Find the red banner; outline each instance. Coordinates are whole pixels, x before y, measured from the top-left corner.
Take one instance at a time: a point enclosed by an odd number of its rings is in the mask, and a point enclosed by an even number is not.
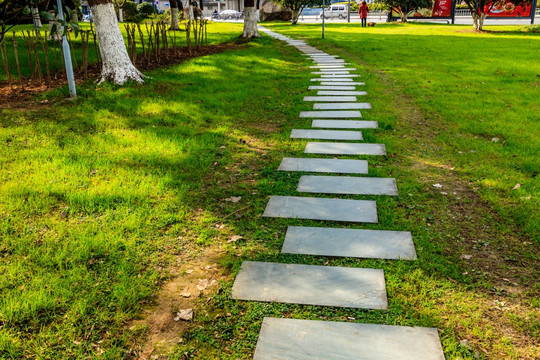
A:
[[[435,17],[451,17],[452,9],[452,0],[435,0],[434,3],[433,12],[432,16]]]
[[[500,0],[493,3],[491,3],[484,8],[484,13],[486,13],[488,17],[531,17],[531,4],[525,4],[515,5],[512,1]]]

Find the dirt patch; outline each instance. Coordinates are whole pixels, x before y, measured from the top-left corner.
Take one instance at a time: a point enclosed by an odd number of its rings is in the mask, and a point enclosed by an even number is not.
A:
[[[219,287],[219,283],[224,277],[219,265],[219,257],[223,255],[223,250],[218,247],[211,247],[206,249],[195,257],[186,261],[182,265],[170,267],[171,280],[164,284],[157,294],[153,305],[144,311],[139,320],[134,320],[130,325],[130,329],[143,328],[146,336],[144,343],[134,347],[133,353],[137,359],[145,360],[158,359],[173,350],[174,346],[183,341],[182,336],[189,329],[191,321],[179,319],[178,312],[188,309],[193,309],[195,318],[198,311],[197,304],[199,299],[210,292],[216,291]]]
[[[50,79],[45,78],[41,80],[28,78],[21,81],[15,80],[10,84],[6,81],[0,82],[0,108],[25,108],[33,96],[67,85],[67,80],[64,74],[60,72],[51,75]],[[179,64],[193,58],[219,53],[228,50],[242,48],[242,43],[225,43],[227,44],[208,45],[201,48],[177,48],[174,50],[170,49],[168,56],[163,56],[158,60],[153,58],[148,60],[144,59],[137,61],[136,65],[139,70],[148,71],[158,68]],[[80,70],[75,72],[76,83],[81,84],[87,81],[93,81],[99,78],[101,70],[101,66],[97,64],[91,64],[86,72]]]

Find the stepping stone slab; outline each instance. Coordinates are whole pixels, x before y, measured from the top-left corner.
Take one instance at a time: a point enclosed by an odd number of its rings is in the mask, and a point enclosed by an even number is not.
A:
[[[263,321],[254,356],[254,360],[313,360],[317,359],[332,360],[358,359],[365,360],[445,360],[437,329],[433,328],[397,326],[326,321],[273,318],[265,317]]]
[[[355,229],[309,227],[289,226],[286,233],[284,242],[281,253],[344,257],[388,259],[396,259],[413,260],[417,259],[411,232]]]
[[[353,177],[304,175],[300,178],[297,190],[299,192],[335,194],[368,195],[381,195],[398,196],[397,184],[394,178]]]
[[[316,119],[312,121],[312,127],[319,128],[326,128],[349,129],[355,129],[374,128],[378,128],[378,123],[375,121],[350,120],[332,120]]]
[[[353,79],[345,79],[341,78],[337,79],[325,78],[313,78],[309,80],[312,81],[317,81],[334,82],[353,82]]]
[[[300,114],[300,118],[357,118],[361,118],[361,111],[301,111]]]
[[[347,82],[335,81],[331,81],[329,82],[325,81],[318,84],[323,86],[326,85],[349,86],[347,85],[365,85],[365,83],[363,82]]]
[[[350,63],[342,63],[338,64],[331,64],[313,65],[309,67],[311,68],[330,68],[343,67],[346,65],[350,65]]]
[[[354,96],[307,96],[302,99],[305,101],[316,102],[316,101],[337,102],[356,102],[357,98]]]
[[[265,217],[270,217],[291,218],[321,220],[352,222],[358,222],[377,223],[376,201],[364,200],[336,199],[304,197],[278,196],[271,196],[263,215]]]
[[[386,155],[385,144],[353,143],[342,143],[320,142],[308,142],[305,149],[305,153],[321,154],[344,155]]]
[[[387,301],[383,270],[377,269],[355,268],[288,264],[244,261],[233,285],[231,297],[235,299],[313,305],[371,309],[387,309]]]
[[[349,78],[360,77],[360,75],[356,74],[336,74],[338,75],[332,74],[324,74],[320,76],[323,78]]]
[[[332,85],[318,85],[316,86],[309,86],[308,89],[309,90],[355,90],[355,86]]]
[[[311,72],[311,74],[318,75],[350,75],[350,72],[348,71],[321,71],[319,72]]]
[[[364,160],[336,159],[303,158],[287,158],[287,157],[282,160],[278,170],[283,171],[301,171],[310,172],[333,173],[343,173],[366,174],[368,173],[368,162]]]
[[[319,69],[319,73],[322,74],[332,73],[338,71],[336,72],[349,71],[354,71],[358,70],[356,68],[352,68],[338,67],[339,68],[334,68],[326,69],[328,68]]]
[[[314,104],[314,109],[317,110],[343,110],[364,109],[371,109],[371,104],[369,103],[356,103],[352,102],[350,103],[318,103]]]
[[[329,96],[362,96],[367,95],[367,91],[318,91],[317,95],[322,96],[320,95]]]
[[[317,139],[332,140],[363,140],[362,133],[358,131],[351,131],[329,130],[324,130],[302,129],[293,129],[289,138]]]
[[[344,63],[344,60],[342,59],[314,59],[314,62],[318,64],[331,64],[340,63]]]

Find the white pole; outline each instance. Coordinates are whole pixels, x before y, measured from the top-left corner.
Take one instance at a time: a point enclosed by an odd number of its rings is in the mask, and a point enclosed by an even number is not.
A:
[[[351,6],[351,2],[352,1],[348,0],[348,23],[350,23],[350,14]]]
[[[64,55],[64,60],[65,64],[69,90],[71,99],[77,97],[75,84],[72,64],[70,50],[66,35],[63,35],[62,44],[63,51]],[[58,14],[60,20],[64,19],[61,0],[57,0]],[[64,30],[60,24],[62,34]]]

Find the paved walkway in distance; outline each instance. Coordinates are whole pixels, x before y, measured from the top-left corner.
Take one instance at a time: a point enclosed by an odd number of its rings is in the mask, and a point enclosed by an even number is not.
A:
[[[437,330],[430,328],[322,321],[264,318],[254,357],[257,360],[284,359],[348,359],[445,360]],[[380,310],[386,310],[388,306],[383,269],[372,269],[245,261],[242,265],[234,284],[231,295],[234,299]],[[367,92],[356,90],[365,83],[355,81],[360,75],[350,73],[356,69],[335,55],[329,55],[299,40],[292,39],[261,27],[263,32],[296,48],[314,61],[312,74],[321,76],[310,80],[310,85],[321,80],[321,85],[309,86],[309,90],[318,90],[316,94],[303,98],[309,111],[301,111],[300,118],[312,119],[312,129],[292,129],[291,138],[326,140],[334,141],[308,142],[304,153],[324,155],[345,155],[378,156],[387,154],[384,144],[361,143],[363,136],[359,129],[377,129],[377,122],[362,119],[362,113],[357,109],[370,110],[371,104],[358,101],[357,95],[365,98]],[[416,254],[411,233],[403,231],[372,230],[325,227],[289,226],[281,252],[320,256],[416,260]],[[299,171],[325,175],[303,175],[300,179],[297,191],[301,193],[338,194],[365,194],[383,196],[398,196],[396,180],[392,178],[377,178],[362,176],[368,173],[368,163],[365,159],[311,158],[283,158],[277,171]],[[378,223],[376,201],[298,196],[271,196],[263,216],[359,223]]]

